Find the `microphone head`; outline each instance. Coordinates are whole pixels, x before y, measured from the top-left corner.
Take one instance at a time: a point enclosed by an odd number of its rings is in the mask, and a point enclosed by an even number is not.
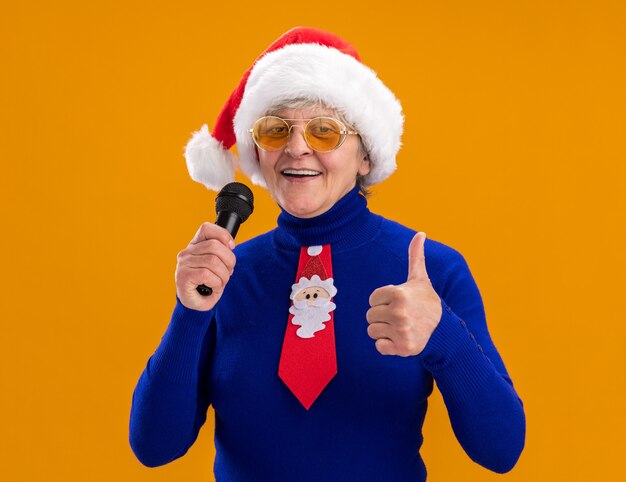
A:
[[[224,211],[233,212],[239,216],[242,222],[245,222],[253,211],[254,207],[254,200],[252,191],[244,184],[237,182],[231,182],[223,187],[216,197],[216,214]]]

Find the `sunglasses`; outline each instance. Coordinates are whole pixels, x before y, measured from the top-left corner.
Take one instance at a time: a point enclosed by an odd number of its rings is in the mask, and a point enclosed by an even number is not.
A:
[[[346,126],[336,119],[329,117],[317,117],[310,119],[285,119],[274,116],[265,116],[258,119],[249,131],[252,135],[255,143],[258,148],[265,151],[275,151],[281,149],[287,144],[293,127],[303,127],[303,136],[308,147],[318,152],[329,152],[341,147],[347,135],[358,135],[357,132],[347,130]],[[308,121],[304,126],[289,124],[288,121],[304,121]]]

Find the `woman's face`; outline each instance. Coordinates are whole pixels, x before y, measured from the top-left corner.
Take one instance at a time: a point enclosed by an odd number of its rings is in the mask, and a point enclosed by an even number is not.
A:
[[[364,176],[370,172],[370,163],[363,154],[359,155],[359,140],[357,135],[347,135],[345,141],[339,148],[327,153],[316,152],[307,145],[303,136],[303,128],[307,119],[322,116],[334,117],[333,111],[323,108],[310,109],[286,109],[275,114],[279,117],[290,119],[304,119],[291,122],[294,126],[289,139],[285,147],[276,151],[265,151],[258,149],[260,167],[268,189],[273,198],[285,211],[299,218],[309,218],[317,216],[327,211],[355,186],[357,174]],[[301,174],[315,174],[303,176]]]

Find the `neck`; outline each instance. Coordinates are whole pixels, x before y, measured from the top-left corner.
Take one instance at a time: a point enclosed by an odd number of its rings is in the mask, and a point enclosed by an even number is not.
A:
[[[312,218],[299,218],[292,215],[283,210],[279,216],[275,239],[278,247],[290,249],[298,249],[302,246],[307,246],[331,244],[335,250],[355,246],[372,237],[377,230],[381,219],[369,211],[367,207],[367,200],[359,193],[359,189],[356,185],[352,190],[337,202],[331,209],[320,215]]]

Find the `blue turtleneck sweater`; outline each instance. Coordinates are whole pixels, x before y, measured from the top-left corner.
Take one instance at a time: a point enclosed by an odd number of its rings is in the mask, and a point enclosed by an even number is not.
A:
[[[433,286],[442,301],[442,318],[422,353],[412,357],[382,356],[367,333],[366,313],[370,294],[380,286],[405,283],[408,271],[408,245],[416,232],[372,213],[356,187],[325,214],[311,219],[299,219],[282,211],[275,229],[235,247],[237,265],[221,299],[213,310],[203,312],[185,308],[177,298],[168,328],[142,374],[133,395],[130,422],[130,443],[138,459],[147,466],[160,466],[184,455],[196,439],[210,404],[215,408],[215,480],[275,482],[290,481],[425,481],[427,472],[419,452],[423,440],[421,431],[434,378],[444,399],[454,432],[462,447],[474,461],[498,473],[511,470],[524,446],[525,422],[523,407],[488,332],[481,297],[466,263],[457,251],[428,238],[425,245],[426,267]],[[331,244],[336,295],[334,317],[338,372],[307,411],[278,377],[278,365],[289,313],[291,286],[295,281],[300,246]]]

